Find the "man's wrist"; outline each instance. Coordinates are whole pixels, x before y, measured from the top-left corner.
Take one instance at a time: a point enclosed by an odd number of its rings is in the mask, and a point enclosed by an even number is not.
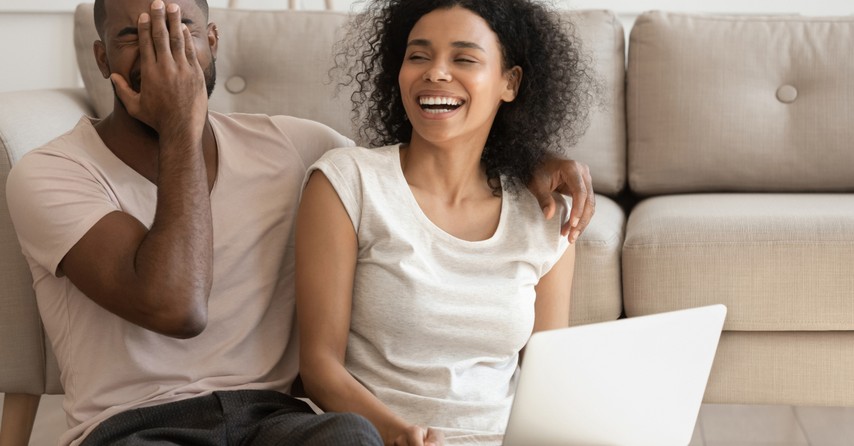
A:
[[[158,132],[161,148],[172,147],[201,147],[201,143],[204,130],[206,124],[204,122],[200,125],[191,124],[184,121],[176,121],[176,123],[171,123],[166,125]]]

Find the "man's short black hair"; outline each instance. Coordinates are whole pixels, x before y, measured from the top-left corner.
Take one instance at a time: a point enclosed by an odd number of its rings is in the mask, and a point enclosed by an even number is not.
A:
[[[106,0],[95,0],[94,7],[94,20],[97,32],[102,40],[104,39],[104,23],[106,19],[106,8],[105,6]],[[209,18],[209,8],[206,0],[196,0],[196,3],[203,13],[206,20]]]

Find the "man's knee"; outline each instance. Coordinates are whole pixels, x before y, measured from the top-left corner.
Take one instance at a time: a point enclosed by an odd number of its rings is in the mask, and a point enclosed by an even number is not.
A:
[[[325,413],[317,416],[322,419],[318,426],[323,433],[319,437],[334,438],[337,445],[368,446],[382,446],[383,442],[377,430],[367,419],[360,415],[351,413]]]

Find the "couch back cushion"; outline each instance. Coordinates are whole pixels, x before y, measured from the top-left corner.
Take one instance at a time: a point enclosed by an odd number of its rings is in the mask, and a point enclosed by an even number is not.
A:
[[[625,83],[625,38],[622,25],[613,12],[604,10],[587,10],[568,13],[568,17],[574,23],[584,49],[592,59],[596,75],[602,86],[602,107],[592,109],[590,127],[576,145],[566,150],[566,156],[585,162],[590,166],[595,192],[614,197],[624,189],[627,181],[626,154]]]
[[[347,91],[336,94],[336,84],[330,81],[328,73],[332,65],[333,44],[341,37],[348,15],[342,12],[310,11],[256,11],[213,8],[209,19],[217,24],[221,36],[217,58],[217,86],[210,100],[210,109],[222,112],[243,112],[291,115],[319,121],[352,138],[355,133],[351,124],[349,95]],[[626,182],[624,96],[624,37],[620,23],[611,12],[597,10],[566,13],[576,25],[585,47],[594,60],[597,72],[606,89],[606,107],[593,113],[590,128],[581,141],[567,151],[567,155],[591,165],[595,191],[613,195],[622,190]],[[108,115],[113,106],[113,95],[110,82],[102,77],[94,59],[92,45],[98,38],[93,22],[92,3],[78,6],[75,16],[75,41],[78,63],[84,83],[99,117]]]
[[[854,191],[854,52],[854,17],[823,18],[791,16],[763,17],[706,16],[652,12],[639,16],[631,32],[627,76],[628,158],[630,189],[643,195],[688,192],[733,191]]]

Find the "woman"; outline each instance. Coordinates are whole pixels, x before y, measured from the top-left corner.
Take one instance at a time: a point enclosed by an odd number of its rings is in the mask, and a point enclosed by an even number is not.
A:
[[[531,0],[386,0],[372,2],[358,20],[346,43],[362,46],[352,75],[358,84],[354,100],[366,123],[362,131],[378,149],[345,149],[329,152],[310,169],[297,222],[297,302],[301,342],[301,372],[308,395],[325,411],[352,411],[367,417],[378,429],[386,444],[500,444],[512,400],[520,352],[533,331],[567,327],[575,251],[560,234],[561,219],[545,220],[534,197],[523,187],[545,155],[578,136],[584,128],[591,81],[576,44],[556,15]]]

